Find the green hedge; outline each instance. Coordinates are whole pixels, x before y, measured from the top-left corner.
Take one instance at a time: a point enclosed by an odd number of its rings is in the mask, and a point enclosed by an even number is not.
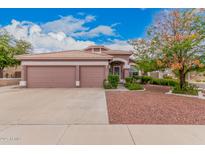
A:
[[[139,90],[143,89],[143,86],[135,82],[137,81],[135,79],[131,77],[127,77],[126,79],[125,77],[125,84],[124,84],[127,89],[132,90]]]
[[[141,83],[144,84],[149,83],[152,79],[152,77],[146,76],[142,76],[141,79]]]
[[[142,90],[143,88],[143,86],[137,83],[125,83],[125,87],[130,90]]]
[[[158,85],[173,86],[173,87],[179,85],[179,82],[177,80],[171,79],[163,79],[153,78],[149,76],[144,76],[140,77],[135,77],[135,80],[139,80],[140,79],[142,84],[146,84],[148,83]]]
[[[192,85],[187,85],[185,86],[181,89],[179,85],[177,86],[175,86],[172,91],[172,93],[181,94],[194,95],[198,95],[198,90],[196,86]]]
[[[134,78],[130,77],[126,77],[128,78],[125,78],[125,83],[132,83]]]
[[[178,84],[180,83],[176,80],[170,79],[161,79],[153,78],[150,80],[150,84],[161,85],[168,86],[172,86],[172,87],[180,85]]]

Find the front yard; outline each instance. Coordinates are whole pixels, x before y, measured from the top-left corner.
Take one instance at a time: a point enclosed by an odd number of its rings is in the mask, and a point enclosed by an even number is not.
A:
[[[167,91],[169,91],[169,87],[157,86],[146,86],[146,91],[142,92],[132,91],[107,91],[106,93],[108,109],[109,119],[110,124],[201,124],[205,124],[205,100],[194,98],[163,94]]]

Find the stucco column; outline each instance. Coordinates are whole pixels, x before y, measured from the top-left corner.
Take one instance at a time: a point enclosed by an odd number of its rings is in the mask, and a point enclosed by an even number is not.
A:
[[[107,80],[109,73],[109,66],[107,65],[105,65],[105,74],[104,72],[105,76],[104,78]]]
[[[129,69],[128,68],[124,68],[124,78],[131,76],[129,74]]]
[[[26,87],[27,85],[27,67],[23,65],[22,67],[21,74],[21,82],[20,80],[19,84],[21,87]]]
[[[80,69],[79,65],[76,65],[76,86],[79,87],[80,85]]]

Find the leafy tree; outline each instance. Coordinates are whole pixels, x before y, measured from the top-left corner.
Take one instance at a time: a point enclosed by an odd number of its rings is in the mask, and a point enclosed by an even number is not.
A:
[[[151,45],[151,41],[150,41],[143,39],[137,39],[133,40],[129,40],[128,43],[133,46],[134,50],[133,54],[135,61],[136,67],[141,70],[145,73],[153,71],[157,69],[158,69],[158,67],[156,61],[156,56]]]
[[[15,39],[7,33],[5,32],[1,32],[0,35],[0,77],[3,77],[3,69],[6,67],[12,66],[16,66],[20,64],[20,62],[14,57],[17,55],[28,53],[31,49],[32,48],[30,43],[27,42],[22,40],[17,40]]]
[[[149,27],[148,32],[148,38],[147,38],[150,42],[151,48],[154,53],[157,65],[159,69],[169,68],[179,76],[180,86],[182,89],[185,85],[185,78],[187,73],[193,71],[204,70],[205,66],[205,13],[204,9],[172,9],[174,10],[164,11],[157,15],[153,24]]]

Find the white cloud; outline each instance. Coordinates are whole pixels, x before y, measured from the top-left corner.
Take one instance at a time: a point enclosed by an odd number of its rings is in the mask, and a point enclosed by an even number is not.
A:
[[[27,40],[27,41],[31,42],[34,49],[34,52],[46,52],[60,50],[77,49],[81,49],[85,48],[90,45],[94,45],[95,43],[91,41],[79,41],[69,36],[68,36],[63,32],[54,32],[44,33],[42,29],[39,25],[29,22],[24,22],[26,21],[21,22],[14,20],[13,19],[11,24],[4,27],[1,29],[4,29],[16,38],[19,39]]]
[[[85,48],[90,45],[94,45],[96,43],[88,39],[103,36],[117,36],[114,27],[119,24],[117,23],[110,26],[103,25],[99,25],[94,28],[86,27],[85,24],[91,22],[95,20],[95,16],[89,15],[83,15],[82,19],[75,18],[72,16],[61,17],[60,19],[48,22],[40,25],[32,22],[27,21],[23,21],[11,20],[11,24],[4,26],[0,27],[0,30],[4,29],[12,35],[17,39],[22,39],[30,42],[33,46],[34,52],[44,52],[64,50],[81,49]],[[124,49],[126,50],[131,48],[126,41],[117,40],[113,40],[108,42],[107,47],[114,49]],[[78,40],[78,38],[83,38],[83,40]]]
[[[62,18],[52,21],[48,22],[42,25],[41,26],[44,32],[63,32],[67,34],[70,34],[79,31],[83,31],[89,29],[83,25],[96,19],[95,18],[95,17],[91,15],[88,15],[83,19],[74,18],[74,17],[70,15],[71,16],[60,17]]]
[[[76,33],[73,33],[72,36],[76,37],[80,37],[89,38],[98,37],[102,35],[113,36],[117,35],[115,33],[115,29],[114,29],[110,26],[101,25],[99,26],[98,26],[88,31],[84,31]]]
[[[107,47],[114,50],[127,50],[130,51],[128,50],[133,50],[133,47],[126,42],[128,41],[115,39],[113,40],[111,40],[111,42],[109,44],[105,45]]]

